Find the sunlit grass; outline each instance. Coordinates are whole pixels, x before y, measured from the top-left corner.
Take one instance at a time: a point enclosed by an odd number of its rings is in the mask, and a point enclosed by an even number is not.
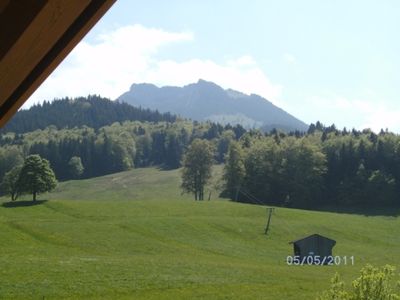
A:
[[[347,280],[355,277],[359,269],[368,262],[378,265],[388,264],[397,265],[400,260],[398,228],[400,224],[398,217],[377,216],[373,217],[277,208],[272,218],[269,236],[263,234],[266,221],[266,211],[264,207],[230,202],[225,200],[194,202],[189,195],[181,195],[175,184],[179,184],[178,171],[159,171],[155,169],[140,169],[88,180],[62,183],[56,193],[45,195],[50,200],[34,206],[0,207],[0,298],[11,299],[60,299],[64,298],[83,299],[313,299],[317,292],[327,288],[330,279],[337,270]],[[338,241],[333,251],[335,255],[355,256],[355,266],[320,267],[316,266],[286,266],[286,256],[293,254],[289,241],[313,233],[325,235]],[[129,186],[129,192],[121,189],[122,184]]]

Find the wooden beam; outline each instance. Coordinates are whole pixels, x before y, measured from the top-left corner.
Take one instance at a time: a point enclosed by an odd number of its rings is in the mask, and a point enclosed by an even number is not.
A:
[[[0,63],[0,126],[1,128],[61,62],[107,11],[116,0],[48,0],[42,7],[16,41],[2,57]],[[7,5],[2,14],[10,12]]]
[[[0,42],[0,60],[2,61],[5,55],[16,42],[32,21],[46,4],[46,0],[28,1],[11,1],[0,0]]]
[[[58,40],[68,29],[75,20],[89,4],[90,0],[69,1],[69,0],[48,1],[42,6],[38,12],[34,12],[36,15],[20,36],[17,35],[18,40],[11,46],[6,54],[2,58],[0,66],[0,81],[1,85],[0,94],[0,99],[6,101],[34,69],[51,50],[58,41]],[[20,13],[21,5],[12,7],[17,9],[12,11],[9,16],[13,17],[13,13]],[[17,18],[22,21],[15,22],[20,24],[25,23],[25,19]]]
[[[8,5],[9,5],[10,1],[11,0],[0,0],[0,16]]]

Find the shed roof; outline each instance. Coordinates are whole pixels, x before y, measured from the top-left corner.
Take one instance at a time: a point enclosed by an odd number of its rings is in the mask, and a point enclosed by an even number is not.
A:
[[[316,237],[320,237],[322,238],[330,241],[334,243],[332,244],[336,244],[336,241],[332,239],[326,237],[319,234],[313,234],[308,236],[289,242],[289,244],[294,244],[301,241],[312,238]]]

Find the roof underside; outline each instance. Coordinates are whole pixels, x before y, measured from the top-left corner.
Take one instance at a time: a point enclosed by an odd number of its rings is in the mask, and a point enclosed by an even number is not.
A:
[[[29,97],[51,73],[107,11],[116,0],[26,0],[22,1],[0,0],[0,129],[10,119]]]

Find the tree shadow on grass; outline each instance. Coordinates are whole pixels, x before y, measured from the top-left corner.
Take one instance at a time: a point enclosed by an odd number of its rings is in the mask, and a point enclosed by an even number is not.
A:
[[[2,203],[2,206],[6,208],[7,208],[26,207],[40,205],[45,203],[49,200],[38,200],[34,201],[14,201],[6,202]]]

